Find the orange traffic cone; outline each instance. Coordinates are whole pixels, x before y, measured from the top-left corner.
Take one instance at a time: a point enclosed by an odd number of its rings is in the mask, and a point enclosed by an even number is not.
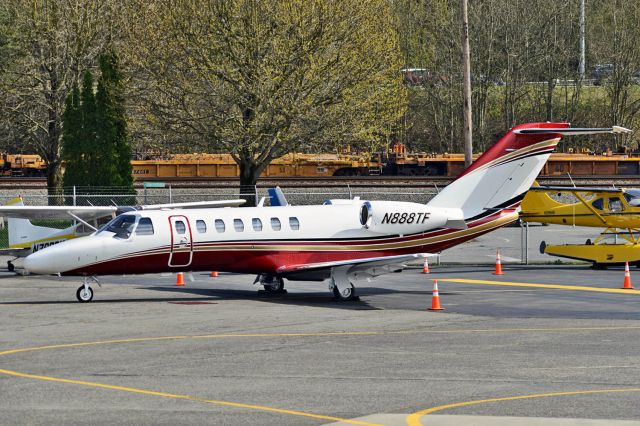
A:
[[[427,274],[431,273],[430,272],[428,263],[428,259],[429,258],[425,257],[423,268],[423,269],[422,273]]]
[[[182,272],[179,272],[177,275],[176,284],[174,285],[179,286],[185,286],[184,276]]]
[[[634,288],[631,283],[631,279],[630,274],[628,262],[625,262],[625,270],[624,283],[622,289],[634,289]]]
[[[502,270],[501,264],[501,260],[499,251],[497,251],[495,268],[495,272],[492,274],[497,275],[502,275],[504,274]]]
[[[433,280],[434,284],[432,294],[432,304],[430,308],[427,309],[429,310],[435,311],[444,310],[440,305],[438,286],[437,280]]]
[[[210,274],[211,277],[218,277],[218,272],[216,271],[212,271]]]

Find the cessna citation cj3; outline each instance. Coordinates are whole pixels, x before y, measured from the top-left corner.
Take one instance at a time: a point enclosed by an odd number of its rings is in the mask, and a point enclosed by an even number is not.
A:
[[[607,133],[620,133],[628,131],[620,127],[592,129],[570,128],[568,123],[530,123],[514,127],[449,185],[426,204],[408,202],[349,200],[330,200],[323,205],[238,208],[175,209],[128,212],[120,215],[91,235],[64,242],[29,255],[24,261],[24,268],[31,273],[84,276],[84,283],[77,291],[78,301],[87,302],[94,296],[86,277],[113,274],[136,274],[187,271],[220,271],[257,274],[256,281],[268,291],[283,291],[284,280],[321,281],[328,279],[330,289],[338,300],[349,300],[355,297],[354,282],[403,269],[406,262],[443,250],[496,229],[516,220],[520,202],[563,135]]]

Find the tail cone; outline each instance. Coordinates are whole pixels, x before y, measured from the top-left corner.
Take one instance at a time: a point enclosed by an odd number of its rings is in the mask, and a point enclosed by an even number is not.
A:
[[[434,280],[434,283],[432,295],[432,304],[430,308],[427,309],[429,310],[436,311],[445,310],[440,305],[438,286],[437,280]]]

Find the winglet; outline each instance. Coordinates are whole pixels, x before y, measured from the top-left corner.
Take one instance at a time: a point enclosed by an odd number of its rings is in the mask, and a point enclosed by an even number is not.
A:
[[[289,204],[283,192],[279,186],[274,187],[276,188],[269,188],[268,191],[270,199],[270,206],[288,206]]]

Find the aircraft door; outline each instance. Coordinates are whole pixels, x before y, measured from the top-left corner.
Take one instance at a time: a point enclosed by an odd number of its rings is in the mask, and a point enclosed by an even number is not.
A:
[[[170,247],[171,247],[168,263],[168,266],[173,267],[183,267],[191,265],[193,254],[193,245],[191,228],[187,216],[177,215],[175,216],[170,216],[169,220],[171,235]]]

